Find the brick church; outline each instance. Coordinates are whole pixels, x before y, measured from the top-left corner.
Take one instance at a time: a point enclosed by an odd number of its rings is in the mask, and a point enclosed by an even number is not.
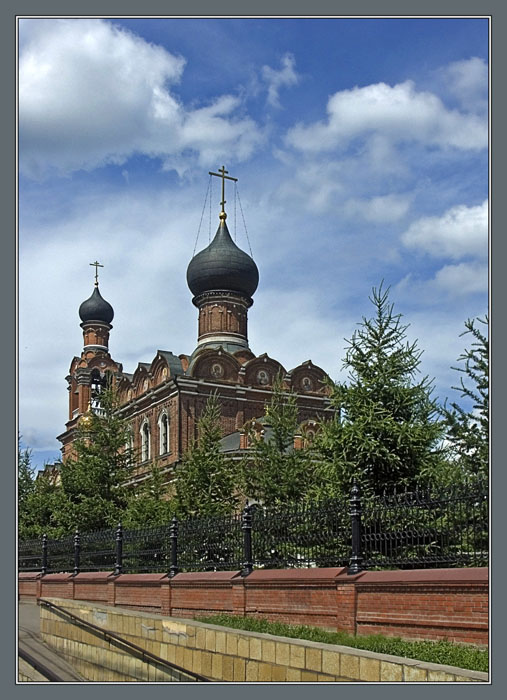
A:
[[[254,355],[248,343],[248,315],[259,280],[258,269],[253,259],[236,245],[229,232],[226,221],[224,186],[227,171],[223,168],[219,172],[222,182],[222,198],[218,229],[211,243],[192,258],[187,269],[187,281],[198,316],[197,344],[190,354],[175,354],[168,350],[158,350],[150,363],[140,362],[132,375],[123,371],[122,364],[111,357],[108,346],[114,312],[112,307],[100,294],[97,272],[92,295],[78,307],[83,337],[83,348],[80,356],[72,360],[68,376],[69,412],[65,430],[59,437],[64,462],[70,456],[79,421],[91,410],[98,410],[97,398],[107,373],[114,375],[121,405],[120,411],[132,427],[133,447],[138,460],[133,475],[133,485],[147,478],[154,459],[170,481],[175,468],[196,434],[196,425],[209,396],[216,392],[221,405],[222,445],[225,453],[236,456],[248,448],[248,435],[251,428],[262,431],[265,404],[269,402],[274,379],[282,376],[284,386],[296,394],[301,432],[293,438],[295,449],[313,432],[315,420],[323,417],[329,405],[328,391],[323,383],[326,373],[308,360],[290,370],[266,354]]]

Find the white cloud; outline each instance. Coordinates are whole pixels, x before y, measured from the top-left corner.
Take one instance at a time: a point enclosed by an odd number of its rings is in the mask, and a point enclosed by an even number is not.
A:
[[[390,223],[395,222],[404,217],[410,206],[410,197],[403,195],[389,194],[391,195],[377,196],[367,199],[351,199],[344,203],[344,213],[351,218],[359,217],[371,223]]]
[[[259,354],[266,352],[289,370],[310,359],[314,363],[334,378],[338,377],[345,351],[344,332],[352,333],[353,322],[346,318],[346,309],[339,320],[331,315],[325,299],[325,293],[322,289],[306,288],[300,282],[288,290],[279,286],[257,292],[254,306],[249,314],[249,337],[250,345],[254,353]],[[279,323],[282,315],[285,323]],[[276,305],[272,302],[276,296]]]
[[[308,126],[298,124],[287,133],[287,143],[301,151],[315,153],[338,148],[345,149],[354,138],[367,138],[372,135],[381,135],[391,143],[418,142],[431,146],[478,150],[487,147],[487,123],[473,114],[463,114],[455,110],[448,110],[438,97],[428,92],[417,92],[411,80],[391,87],[384,82],[337,92],[329,98],[327,107],[328,117],[326,121],[317,122]]]
[[[291,86],[298,83],[299,77],[295,70],[295,58],[291,53],[286,53],[281,60],[282,68],[277,70],[265,65],[262,69],[262,76],[268,87],[268,94],[267,103],[273,107],[280,107],[279,96],[280,88],[284,86]]]
[[[442,69],[442,74],[448,90],[456,97],[464,108],[473,112],[483,112],[487,110],[488,100],[488,68],[487,63],[482,59],[477,57],[473,57],[469,59],[457,61],[450,64],[444,69]]]
[[[181,80],[185,63],[184,58],[175,55],[103,20],[83,19],[47,20],[25,20],[22,26],[23,38],[19,66],[20,168],[31,177],[42,177],[50,167],[61,173],[68,173],[78,169],[90,169],[109,163],[122,163],[133,154],[139,152],[154,156],[179,157],[184,151],[197,153],[200,163],[209,163],[225,152],[230,160],[247,158],[263,138],[252,119],[236,116],[240,100],[229,95],[219,96],[209,106],[188,110],[169,89]]]
[[[447,265],[442,268],[435,274],[434,285],[439,289],[454,296],[461,296],[474,293],[487,293],[488,289],[488,265],[481,263],[474,263],[464,262],[457,265]]]
[[[431,278],[426,278],[420,273],[408,273],[395,287],[395,291],[398,297],[412,300],[416,306],[428,306],[434,308],[441,306],[459,304],[463,303],[468,304],[471,295],[484,294],[487,300],[488,286],[488,267],[486,263],[475,261],[471,262],[467,261],[456,264],[445,265],[432,273]],[[465,312],[465,316],[470,316],[470,312]]]
[[[290,178],[285,178],[278,184],[276,192],[286,206],[293,207],[294,202],[302,203],[309,211],[321,213],[331,209],[345,196],[347,185],[347,173],[343,163],[336,161],[325,162],[319,159],[307,161],[302,168],[296,159],[287,159],[286,164],[292,167],[292,174]]]
[[[469,207],[465,205],[459,205],[451,208],[439,217],[424,217],[414,221],[402,236],[403,243],[408,247],[418,249],[436,257],[449,257],[456,260],[468,256],[476,256],[482,259],[488,254],[488,202],[484,201],[481,205]]]

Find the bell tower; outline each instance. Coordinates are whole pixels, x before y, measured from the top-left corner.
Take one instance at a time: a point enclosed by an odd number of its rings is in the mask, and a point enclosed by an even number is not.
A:
[[[109,334],[112,327],[111,322],[114,316],[114,311],[111,305],[102,296],[99,291],[98,268],[104,266],[96,261],[89,264],[95,267],[95,282],[93,291],[90,297],[81,303],[79,309],[80,325],[83,331],[83,347],[80,357],[74,357],[67,377],[69,396],[69,417],[66,427],[66,431],[57,438],[63,443],[62,451],[64,459],[71,454],[75,430],[79,419],[91,409],[93,409],[95,399],[105,382],[106,372],[117,374],[122,371],[121,365],[113,361],[109,352]]]

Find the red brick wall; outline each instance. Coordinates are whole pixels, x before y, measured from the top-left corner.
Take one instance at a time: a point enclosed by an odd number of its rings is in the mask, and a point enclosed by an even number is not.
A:
[[[292,623],[318,626],[360,634],[378,633],[410,639],[447,639],[451,641],[486,645],[488,641],[488,568],[369,572],[349,576],[344,569],[324,569],[278,570],[257,570],[244,579],[236,572],[181,573],[172,579],[160,574],[145,574],[113,576],[112,571],[78,575],[62,574],[42,576],[19,574],[19,596],[56,597],[105,602],[111,605],[188,618],[205,613],[224,612]]]
[[[466,570],[443,570],[443,575],[438,572],[397,572],[397,580],[385,575],[396,572],[384,572],[384,580],[373,572],[364,575],[355,586],[357,594],[356,629],[357,634],[372,634],[379,633],[415,639],[445,639],[455,642],[487,644],[488,636],[488,607],[487,578],[478,570],[471,569],[465,581]]]
[[[106,604],[108,603],[108,581],[112,572],[85,572],[73,578],[74,593],[73,594],[74,599],[79,600],[94,601]]]
[[[171,601],[172,615],[178,617],[193,617],[198,614],[233,613],[233,591],[232,580],[237,577],[238,572],[196,572],[194,573],[183,573],[178,575],[171,580]]]
[[[40,574],[36,573],[20,572],[18,578],[18,594],[20,598],[25,597],[37,597]]]
[[[161,574],[124,574],[117,577],[114,582],[114,605],[121,607],[130,608],[147,612],[160,612],[162,607],[162,588],[161,584],[167,577]]]
[[[342,570],[337,568],[330,569],[276,570],[256,570],[244,580],[246,598],[245,615],[252,616],[288,623],[296,623],[336,628],[336,577]]]

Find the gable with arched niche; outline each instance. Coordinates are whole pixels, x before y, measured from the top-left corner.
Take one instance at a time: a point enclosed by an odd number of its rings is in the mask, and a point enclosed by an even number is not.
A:
[[[87,360],[87,364],[88,368],[92,369],[96,368],[103,372],[108,371],[116,373],[121,372],[122,366],[121,364],[117,363],[109,357],[103,354],[97,354],[89,360]]]
[[[306,448],[311,446],[315,439],[316,435],[320,432],[321,428],[320,423],[314,419],[309,419],[300,424],[299,429],[299,433],[302,439],[302,446]]]
[[[150,389],[151,383],[151,378],[149,374],[148,370],[145,364],[139,364],[134,373],[132,381],[133,395],[134,398],[137,398],[145,393]]]
[[[277,377],[284,378],[286,374],[284,367],[277,361],[264,354],[247,362],[244,368],[244,382],[247,386],[251,386],[261,388],[267,387],[271,388]]]
[[[292,390],[298,393],[309,393],[328,394],[329,390],[325,382],[328,376],[321,368],[315,365],[310,360],[295,368],[288,373],[290,380],[290,385]]]
[[[208,349],[202,351],[195,359],[190,366],[188,372],[192,377],[209,379],[211,381],[223,381],[236,383],[240,380],[238,374],[241,366],[237,359],[229,353],[220,349]]]
[[[264,440],[265,431],[265,427],[259,418],[252,418],[244,423],[244,424],[240,430],[240,449],[247,449],[254,446],[256,441]]]
[[[171,374],[167,361],[162,355],[158,354],[157,355],[152,362],[150,368],[150,374],[152,378],[152,386],[155,387],[166,381],[170,378]]]
[[[126,376],[124,374],[118,383],[117,388],[119,400],[122,405],[131,401],[134,397],[134,391],[132,381]]]
[[[170,378],[175,376],[184,374],[185,370],[181,358],[176,356],[170,351],[161,350],[159,349],[149,368],[149,372],[152,379],[152,386],[155,387],[166,381]]]

